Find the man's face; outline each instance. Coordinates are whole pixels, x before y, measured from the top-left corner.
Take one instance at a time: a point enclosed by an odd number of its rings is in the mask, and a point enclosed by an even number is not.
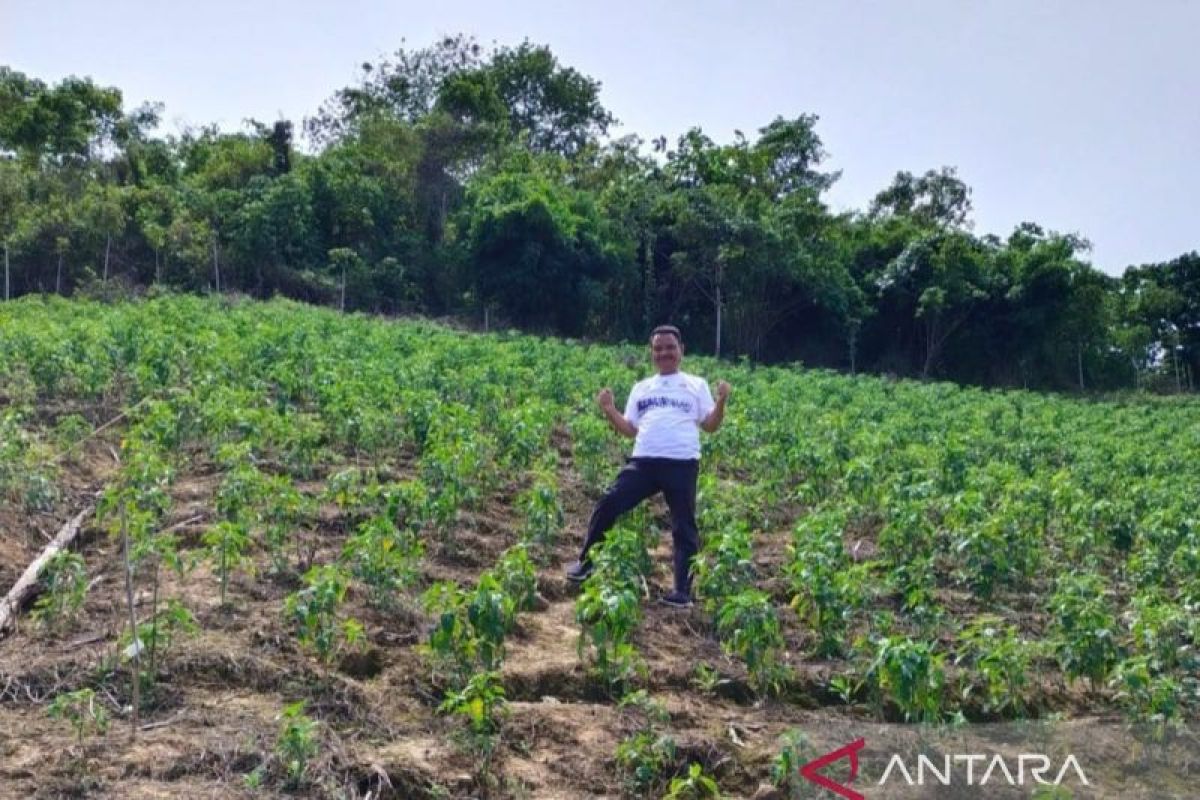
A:
[[[673,334],[657,334],[652,339],[651,344],[652,358],[658,373],[664,375],[671,374],[677,371],[683,355],[683,347]]]

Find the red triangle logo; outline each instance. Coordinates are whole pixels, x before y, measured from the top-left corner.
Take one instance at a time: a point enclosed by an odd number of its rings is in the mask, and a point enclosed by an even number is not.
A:
[[[861,737],[856,740],[836,750],[830,752],[804,765],[800,770],[801,775],[808,780],[831,791],[848,800],[865,800],[865,796],[844,785],[835,782],[831,779],[820,773],[820,770],[841,759],[848,758],[850,762],[850,775],[847,782],[851,782],[857,777],[859,766],[858,751],[865,747],[865,739]]]

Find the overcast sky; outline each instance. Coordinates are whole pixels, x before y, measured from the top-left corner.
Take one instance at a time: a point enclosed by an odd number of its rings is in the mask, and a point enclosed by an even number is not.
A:
[[[232,131],[246,118],[303,120],[337,89],[355,82],[360,65],[401,47],[422,48],[444,34],[471,33],[483,43],[516,44],[525,39],[550,46],[561,61],[602,82],[602,102],[623,124],[614,132],[673,138],[696,125],[716,141],[729,142],[738,128],[750,136],[777,116],[819,115],[818,131],[830,155],[826,166],[843,174],[827,199],[835,209],[863,208],[899,169],[920,172],[950,164],[973,189],[975,231],[1005,235],[1023,219],[1091,240],[1093,264],[1115,275],[1131,264],[1165,260],[1200,247],[1200,0],[990,0],[774,2],[533,2],[430,0],[418,3],[371,0],[177,3],[160,0],[0,0],[0,62],[50,83],[74,73],[123,90],[128,108],[151,99],[165,104],[165,131],[215,122]]]

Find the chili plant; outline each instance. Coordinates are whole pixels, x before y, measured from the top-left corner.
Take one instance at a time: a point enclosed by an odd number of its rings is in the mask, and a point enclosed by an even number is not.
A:
[[[424,554],[424,544],[414,531],[407,529],[399,530],[388,516],[378,514],[360,525],[356,534],[348,540],[343,550],[343,559],[349,563],[352,573],[368,587],[370,601],[380,608],[392,608],[395,604],[397,594],[413,584],[419,576],[419,564]]]
[[[298,637],[302,644],[312,648],[323,661],[329,662],[342,647],[354,647],[362,637],[362,625],[352,619],[338,621],[338,610],[345,597],[348,586],[348,579],[344,572],[335,565],[313,567],[304,577],[306,588],[287,596],[284,606],[285,616],[295,624]]]
[[[301,700],[285,707],[278,718],[281,722],[276,742],[275,750],[284,767],[288,787],[296,788],[304,784],[309,763],[319,750],[319,724],[305,714],[305,701]]]
[[[737,655],[746,663],[754,690],[764,694],[775,694],[781,687],[787,671],[780,662],[780,652],[784,645],[778,619],[769,596],[759,590],[748,589],[726,598],[716,613],[717,632],[727,653]]]
[[[471,752],[484,760],[479,772],[486,773],[488,764],[498,742],[503,719],[507,712],[507,702],[500,674],[495,671],[485,671],[472,675],[461,690],[450,692],[439,706],[438,712],[456,715],[467,723],[466,742]]]
[[[207,548],[216,568],[220,586],[220,605],[226,607],[227,589],[230,573],[243,565],[251,563],[247,556],[250,540],[249,532],[245,523],[223,520],[212,527],[204,534],[202,541]]]
[[[47,715],[53,719],[65,719],[69,721],[76,734],[79,744],[82,745],[84,737],[89,730],[95,734],[102,735],[107,732],[109,717],[104,708],[96,700],[95,693],[90,687],[57,695],[47,709]]]
[[[33,619],[46,630],[53,630],[72,621],[84,603],[87,589],[87,578],[85,562],[79,554],[64,550],[58,552],[47,562],[40,579],[45,589],[36,602],[32,614]]]
[[[664,705],[648,696],[645,690],[638,690],[622,697],[617,707],[626,714],[633,715],[637,721],[635,729],[618,743],[615,754],[615,760],[626,791],[632,796],[644,797],[661,788],[669,769],[674,763],[677,749],[675,740],[660,729],[670,719]]]

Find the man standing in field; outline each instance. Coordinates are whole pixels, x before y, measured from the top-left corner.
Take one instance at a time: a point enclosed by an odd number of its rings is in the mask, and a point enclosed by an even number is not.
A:
[[[615,406],[611,388],[601,389],[596,399],[611,426],[622,435],[635,439],[633,454],[593,511],[579,561],[567,569],[568,580],[582,582],[594,569],[588,555],[592,547],[600,542],[619,517],[661,490],[671,513],[674,557],[674,590],[662,598],[664,603],[677,607],[691,606],[691,560],[700,548],[695,509],[700,449],[699,429],[712,433],[720,427],[731,388],[727,382],[719,381],[715,403],[706,380],[679,370],[684,350],[679,329],[666,324],[655,328],[650,337],[651,355],[657,374],[636,383],[630,393],[623,415]]]

